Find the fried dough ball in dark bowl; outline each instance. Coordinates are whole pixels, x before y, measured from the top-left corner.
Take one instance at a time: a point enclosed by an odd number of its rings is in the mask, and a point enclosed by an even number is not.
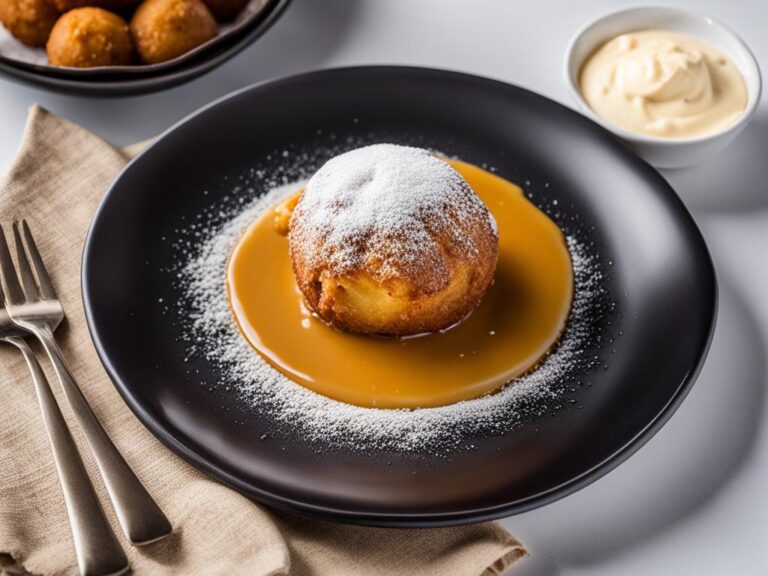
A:
[[[128,25],[119,15],[100,8],[85,7],[75,9],[66,13],[56,22],[46,46],[49,61],[53,66],[75,67],[79,68],[105,66],[127,65],[133,63],[134,49]]]
[[[203,0],[217,21],[224,22],[228,22],[234,20],[251,0]]]
[[[498,257],[498,237],[494,220],[487,208],[464,179],[450,165],[423,149],[387,144],[379,144],[347,152],[330,160],[309,180],[290,217],[288,237],[290,254],[297,283],[309,308],[328,323],[350,332],[403,336],[446,329],[465,318],[479,303],[493,279]]]
[[[152,64],[167,61],[186,53],[196,47],[215,37],[218,33],[218,28],[214,18],[202,0],[146,0],[139,6],[131,20],[130,26],[139,55],[145,63]]]
[[[18,40],[27,45],[35,47],[44,46],[59,15],[58,10],[47,0],[0,0],[0,23]]]
[[[61,12],[65,12],[76,8],[85,7],[96,7],[114,11],[137,6],[141,0],[48,0]]]

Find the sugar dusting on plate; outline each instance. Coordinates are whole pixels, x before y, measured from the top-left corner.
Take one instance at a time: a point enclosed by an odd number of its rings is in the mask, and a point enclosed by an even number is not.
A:
[[[226,267],[229,254],[240,235],[261,214],[305,185],[306,181],[285,182],[285,177],[256,170],[251,176],[269,190],[247,203],[242,189],[223,199],[228,208],[214,206],[180,233],[175,243],[181,264],[174,272],[182,298],[178,303],[177,314],[190,357],[203,358],[219,376],[219,382],[205,383],[219,393],[234,394],[242,407],[274,423],[273,436],[297,435],[320,451],[328,447],[344,448],[366,452],[377,450],[417,453],[447,454],[454,450],[472,447],[472,438],[509,433],[522,424],[544,414],[555,412],[568,401],[563,395],[600,364],[597,357],[588,353],[599,341],[598,323],[606,311],[606,298],[599,261],[587,242],[576,233],[566,236],[574,271],[574,299],[568,324],[559,342],[533,371],[512,381],[495,394],[442,407],[411,410],[392,410],[365,408],[339,402],[302,387],[271,367],[240,335],[229,307],[225,284]],[[257,194],[258,183],[249,193]]]

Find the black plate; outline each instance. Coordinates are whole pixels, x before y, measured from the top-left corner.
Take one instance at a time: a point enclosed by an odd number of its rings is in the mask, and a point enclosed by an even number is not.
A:
[[[129,406],[159,439],[198,468],[249,496],[277,507],[342,521],[391,526],[428,526],[464,523],[514,514],[551,502],[587,485],[623,461],[653,435],[674,412],[693,383],[708,348],[716,313],[716,279],[704,241],[681,201],[660,175],[599,126],[561,105],[515,86],[458,73],[414,68],[368,67],[322,71],[260,84],[231,95],[180,123],[126,168],[105,197],[93,223],[84,252],[83,289],[89,325],[103,363]],[[607,367],[589,373],[562,402],[562,408],[504,435],[471,438],[474,449],[454,451],[449,458],[420,454],[365,454],[339,449],[319,454],[300,438],[276,437],[264,443],[256,440],[263,432],[271,432],[265,419],[238,406],[231,392],[212,392],[197,381],[216,381],[214,369],[198,357],[185,362],[186,348],[179,340],[179,329],[157,301],[176,302],[180,296],[165,268],[174,265],[175,252],[168,240],[178,227],[232,190],[232,177],[263,161],[274,150],[313,151],[324,137],[343,142],[348,136],[357,141],[403,140],[435,147],[473,163],[493,165],[501,175],[518,182],[531,181],[528,190],[536,201],[549,204],[557,198],[563,223],[578,215],[606,267],[604,285],[615,307],[597,326],[611,346],[584,352],[601,355]]]
[[[259,14],[231,32],[213,40],[194,54],[185,55],[174,61],[153,66],[135,66],[124,72],[117,68],[101,71],[94,69],[83,70],[61,69],[15,62],[9,58],[0,58],[0,73],[12,79],[58,92],[70,93],[83,96],[124,96],[150,93],[170,88],[192,80],[222,64],[246,48],[262,35],[276,22],[291,0],[272,0]]]

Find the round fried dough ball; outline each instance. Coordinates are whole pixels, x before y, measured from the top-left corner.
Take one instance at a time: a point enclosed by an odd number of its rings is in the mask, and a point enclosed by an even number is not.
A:
[[[0,0],[0,23],[17,39],[24,44],[35,47],[44,46],[59,14],[55,7],[47,0]]]
[[[498,258],[498,237],[493,216],[461,175],[445,162],[422,149],[380,143],[348,152],[329,160],[309,181],[291,214],[288,237],[291,260],[298,285],[309,308],[330,324],[352,332],[403,336],[442,330],[462,320],[478,305],[492,281]]]
[[[132,62],[134,51],[132,41],[127,23],[120,16],[100,8],[86,7],[72,10],[60,17],[52,31],[46,47],[50,63],[55,66],[78,67],[89,67],[119,65],[127,65]]]
[[[139,4],[140,0],[49,0],[61,13],[75,8],[84,7],[97,7],[112,10],[118,10],[133,7]]]
[[[213,38],[219,33],[215,20],[202,0],[146,0],[139,6],[132,19],[130,25],[139,55],[144,62],[152,64],[166,61],[177,57]]]
[[[203,0],[215,18],[221,22],[233,21],[249,2],[249,0]]]

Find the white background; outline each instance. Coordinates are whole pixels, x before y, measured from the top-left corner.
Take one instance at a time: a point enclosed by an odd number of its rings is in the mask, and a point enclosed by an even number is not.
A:
[[[665,174],[688,205],[702,229],[715,259],[721,290],[719,321],[710,354],[700,377],[686,401],[663,430],[625,464],[587,488],[552,505],[502,521],[531,550],[532,558],[513,572],[519,576],[579,575],[645,575],[768,574],[768,430],[765,425],[768,334],[768,104],[764,98],[750,127],[730,149],[706,165]],[[639,2],[543,0],[295,0],[283,17],[261,40],[219,69],[187,85],[158,94],[124,99],[87,99],[51,94],[0,80],[0,171],[10,164],[21,136],[27,108],[35,101],[121,145],[151,137],[210,100],[258,80],[323,67],[368,63],[405,63],[457,69],[517,83],[570,105],[561,74],[563,53],[573,32],[597,15]],[[691,7],[725,21],[743,37],[768,73],[768,3],[764,0],[678,0],[666,4]]]

